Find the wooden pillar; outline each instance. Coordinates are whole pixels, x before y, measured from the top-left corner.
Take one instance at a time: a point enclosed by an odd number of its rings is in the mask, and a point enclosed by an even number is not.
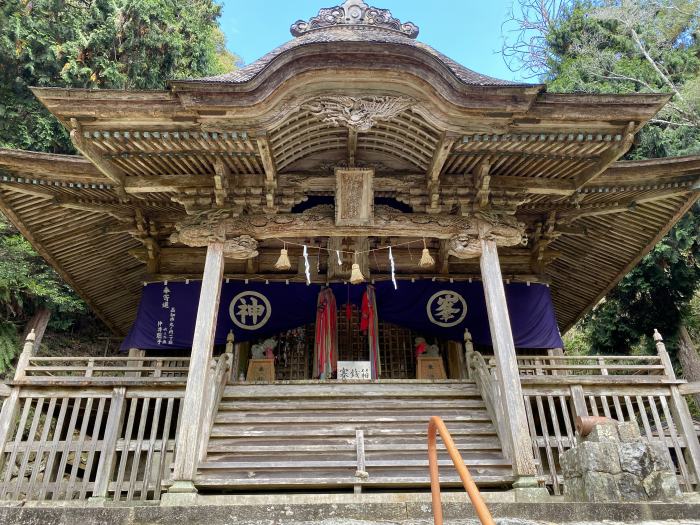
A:
[[[90,499],[93,503],[107,500],[109,494],[109,487],[113,472],[116,458],[116,447],[122,424],[125,411],[126,399],[126,387],[118,387],[113,389],[107,423],[103,440],[103,446],[97,471],[92,496]]]
[[[531,478],[530,483],[535,486],[536,469],[533,455],[531,438],[529,434],[511,327],[496,244],[494,240],[482,235],[481,240],[482,253],[480,263],[485,297],[496,364],[496,375],[500,391],[501,407],[507,433],[506,439],[510,439],[510,448],[512,452],[513,470],[518,484],[518,478]],[[523,479],[520,486],[524,486],[527,480]]]
[[[202,430],[206,405],[207,380],[214,344],[224,267],[223,243],[213,243],[208,246],[199,301],[185,396],[183,402],[182,419],[176,449],[173,478],[175,482],[168,492],[196,492],[194,480],[199,461],[200,441],[203,435]]]
[[[146,351],[141,349],[135,348],[130,348],[128,354],[128,358],[140,358],[145,357]],[[143,367],[144,361],[127,361],[127,367],[139,368]],[[135,371],[133,372],[127,372],[124,374],[128,377],[141,377],[141,371]]]
[[[15,373],[14,380],[17,381],[24,379],[26,374],[26,367],[29,366],[30,359],[34,356],[35,342],[35,333],[32,329],[26,338],[23,348],[23,350],[19,357]]]

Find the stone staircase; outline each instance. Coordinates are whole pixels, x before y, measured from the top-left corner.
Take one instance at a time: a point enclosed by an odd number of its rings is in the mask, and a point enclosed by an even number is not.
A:
[[[495,428],[474,383],[453,381],[435,382],[410,382],[388,381],[377,384],[305,383],[260,385],[246,384],[229,385],[225,389],[212,430],[205,460],[200,464],[196,484],[201,492],[216,492],[291,489],[346,489],[365,490],[373,488],[394,489],[425,487],[429,485],[427,454],[427,424],[430,416],[438,415],[443,418],[477,483],[481,486],[508,486],[513,480],[511,463],[504,458]],[[447,454],[440,443],[440,462],[443,486],[461,485]]]

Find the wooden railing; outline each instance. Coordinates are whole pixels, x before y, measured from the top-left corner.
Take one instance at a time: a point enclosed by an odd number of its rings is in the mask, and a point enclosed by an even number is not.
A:
[[[206,457],[208,442],[221,399],[226,385],[230,377],[233,360],[233,354],[227,351],[218,359],[212,362],[210,368],[208,384],[207,397],[205,404],[203,431],[200,441],[200,447],[199,460],[203,461]]]
[[[170,476],[181,420],[181,403],[185,393],[188,358],[102,357],[49,358],[33,356],[33,334],[30,334],[19,360],[14,379],[0,391],[0,398],[4,397],[0,414],[0,500],[84,500],[88,498],[117,501],[158,500]],[[220,382],[230,366],[230,356],[216,361],[212,378]]]
[[[517,362],[521,377],[534,375],[541,376],[576,376],[580,375],[587,376],[666,376],[666,370],[660,356],[576,356],[561,355],[539,356],[517,355]],[[490,357],[487,362],[489,368],[496,367],[494,358]]]
[[[562,453],[576,444],[575,416],[604,416],[620,421],[636,421],[643,437],[664,447],[675,466],[681,487],[688,492],[700,489],[700,446],[687,405],[678,387],[685,382],[677,380],[660,336],[656,334],[657,356],[518,356],[523,399],[538,473],[555,494],[561,494],[563,489],[559,458]],[[496,385],[495,366],[490,359],[471,351],[468,357],[470,377],[476,382],[489,409],[495,413],[494,421],[498,422],[502,415]],[[497,424],[499,436],[507,430]],[[509,440],[501,438],[505,446]]]
[[[435,525],[443,525],[443,519],[437,447],[437,435],[439,434],[468,495],[479,519],[483,525],[496,525],[488,509],[478,488],[473,480],[463,459],[442,419],[438,415],[430,418],[428,429],[428,452],[432,499],[432,507]]]
[[[112,357],[66,357],[54,358],[33,356],[33,334],[31,334],[20,357],[14,379],[0,393],[1,408],[0,413],[0,500],[78,500],[147,501],[158,500],[169,481],[178,441],[183,401],[188,373],[189,358]],[[206,379],[207,395],[202,448],[203,455],[219,401],[230,375],[232,356],[228,353],[212,361]]]
[[[91,385],[87,388],[56,384],[55,386],[14,385],[0,416],[4,426],[0,433],[0,500],[67,500],[93,498],[120,500],[159,500],[174,454],[179,422],[180,401],[184,395],[184,388],[171,386],[113,386]]]
[[[504,422],[505,419],[501,407],[501,398],[500,391],[494,371],[494,367],[488,366],[484,358],[480,353],[471,351],[467,355],[467,364],[469,376],[476,384],[483,400],[491,420],[495,423],[498,436],[501,443],[503,454],[505,458],[512,461],[512,452],[508,435],[508,430]]]
[[[182,381],[186,381],[189,364],[189,358],[156,358],[134,357],[36,357],[32,356],[27,359],[26,364],[17,380],[27,383],[46,382],[54,381],[64,383],[82,382],[87,378],[92,383],[116,379],[128,379],[135,382],[140,381],[144,383]]]

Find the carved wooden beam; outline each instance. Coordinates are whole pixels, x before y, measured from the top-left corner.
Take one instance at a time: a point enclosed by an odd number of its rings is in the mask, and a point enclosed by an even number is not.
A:
[[[634,142],[635,121],[630,121],[626,128],[621,142],[617,145],[609,149],[602,154],[594,165],[585,170],[576,177],[575,182],[577,190],[589,183],[606,171],[611,164],[619,159],[627,152]]]
[[[129,194],[168,192],[177,192],[181,191],[185,188],[212,188],[214,185],[209,177],[202,175],[196,175],[184,174],[182,175],[135,176],[130,176],[125,179],[124,190]],[[262,176],[257,176],[260,182],[262,185]]]
[[[574,181],[562,179],[552,179],[510,176],[497,176],[491,175],[490,188],[494,190],[513,191],[523,191],[528,193],[539,194],[568,195],[574,192],[575,188]],[[297,188],[304,191],[333,191],[335,187],[335,181],[332,176],[326,176],[315,174],[295,173],[279,174],[280,187],[291,188]],[[374,178],[374,185],[375,191],[408,191],[419,188],[426,176],[415,173],[408,173],[399,175],[376,174]],[[473,174],[458,175],[450,174],[441,174],[440,179],[440,185],[443,192],[448,191],[456,187],[462,188],[473,183]],[[254,175],[246,175],[243,177],[257,177]],[[258,185],[262,185],[261,181]]]
[[[521,191],[532,194],[553,195],[572,195],[575,191],[575,182],[571,180],[561,179],[552,179],[525,177],[508,176],[490,176],[490,189],[494,190],[515,191]]]
[[[584,217],[599,216],[633,211],[638,205],[689,194],[689,188],[672,188],[655,192],[647,196],[621,199],[612,203],[584,205],[578,208],[564,208],[556,210],[550,210],[552,213],[556,212],[558,220],[567,224]]]
[[[443,133],[437,145],[430,165],[427,174],[427,185],[429,197],[429,204],[428,213],[439,213],[440,179],[443,169],[452,149],[458,138],[457,136]]]
[[[264,134],[257,137],[258,148],[261,156],[261,160],[265,171],[265,184],[267,209],[270,213],[276,211],[275,204],[275,195],[278,185],[276,165],[269,138]]]
[[[58,206],[65,208],[102,214],[111,216],[123,222],[132,222],[134,217],[132,207],[116,201],[84,201],[80,199],[71,199],[70,197],[62,196],[48,188],[34,185],[15,183],[0,183],[0,188],[45,199]]]
[[[124,188],[128,194],[137,194],[155,192],[179,192],[194,188],[201,189],[214,188],[211,178],[203,175],[187,174],[168,174],[153,176],[126,176]],[[518,191],[536,194],[569,195],[575,191],[575,181],[560,179],[551,179],[509,176],[490,176],[490,186],[491,190]],[[324,175],[299,173],[278,174],[278,188],[298,190],[302,192],[313,191],[333,192],[335,188],[335,178],[331,175]],[[374,181],[375,191],[383,191],[408,192],[421,187],[426,175],[410,173],[399,175],[375,175]],[[444,175],[440,175],[440,189],[443,193],[449,192],[456,187],[462,188],[467,184],[472,184],[474,174],[460,175]],[[238,187],[265,187],[267,176],[260,174],[236,174],[235,179]]]
[[[82,127],[76,118],[70,118],[72,128],[70,132],[70,138],[76,148],[80,153],[97,167],[98,170],[114,183],[114,189],[121,198],[128,198],[124,188],[125,173],[119,168],[109,161],[103,158],[100,152],[85,140],[82,133]]]
[[[217,210],[201,213],[187,219],[176,225],[177,232],[171,236],[171,242],[194,247],[205,246],[212,242],[223,242],[227,244],[226,251],[237,253],[226,256],[242,258],[257,256],[257,240],[286,238],[327,237],[429,237],[450,240],[449,254],[459,258],[475,257],[474,245],[478,245],[478,234],[480,230],[487,230],[500,246],[514,246],[523,244],[524,234],[524,225],[511,216],[481,215],[477,218],[453,215],[421,214],[405,214],[389,208],[378,209],[372,219],[365,225],[337,225],[332,207],[321,206],[300,214],[254,215],[239,215],[237,210]]]

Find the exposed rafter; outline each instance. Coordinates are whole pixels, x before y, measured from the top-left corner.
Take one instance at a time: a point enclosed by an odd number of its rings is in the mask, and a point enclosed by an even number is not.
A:
[[[633,144],[634,140],[634,134],[636,123],[632,121],[627,125],[620,143],[604,152],[599,158],[595,164],[577,176],[575,180],[575,189],[577,190],[589,183],[606,171],[609,166],[623,156],[630,148]]]
[[[84,139],[81,125],[75,117],[70,119],[71,124],[70,137],[72,142],[78,151],[91,162],[102,173],[114,184],[114,189],[121,198],[128,199],[127,195],[124,189],[124,183],[125,175],[123,171],[108,160],[104,159],[96,149]]]

